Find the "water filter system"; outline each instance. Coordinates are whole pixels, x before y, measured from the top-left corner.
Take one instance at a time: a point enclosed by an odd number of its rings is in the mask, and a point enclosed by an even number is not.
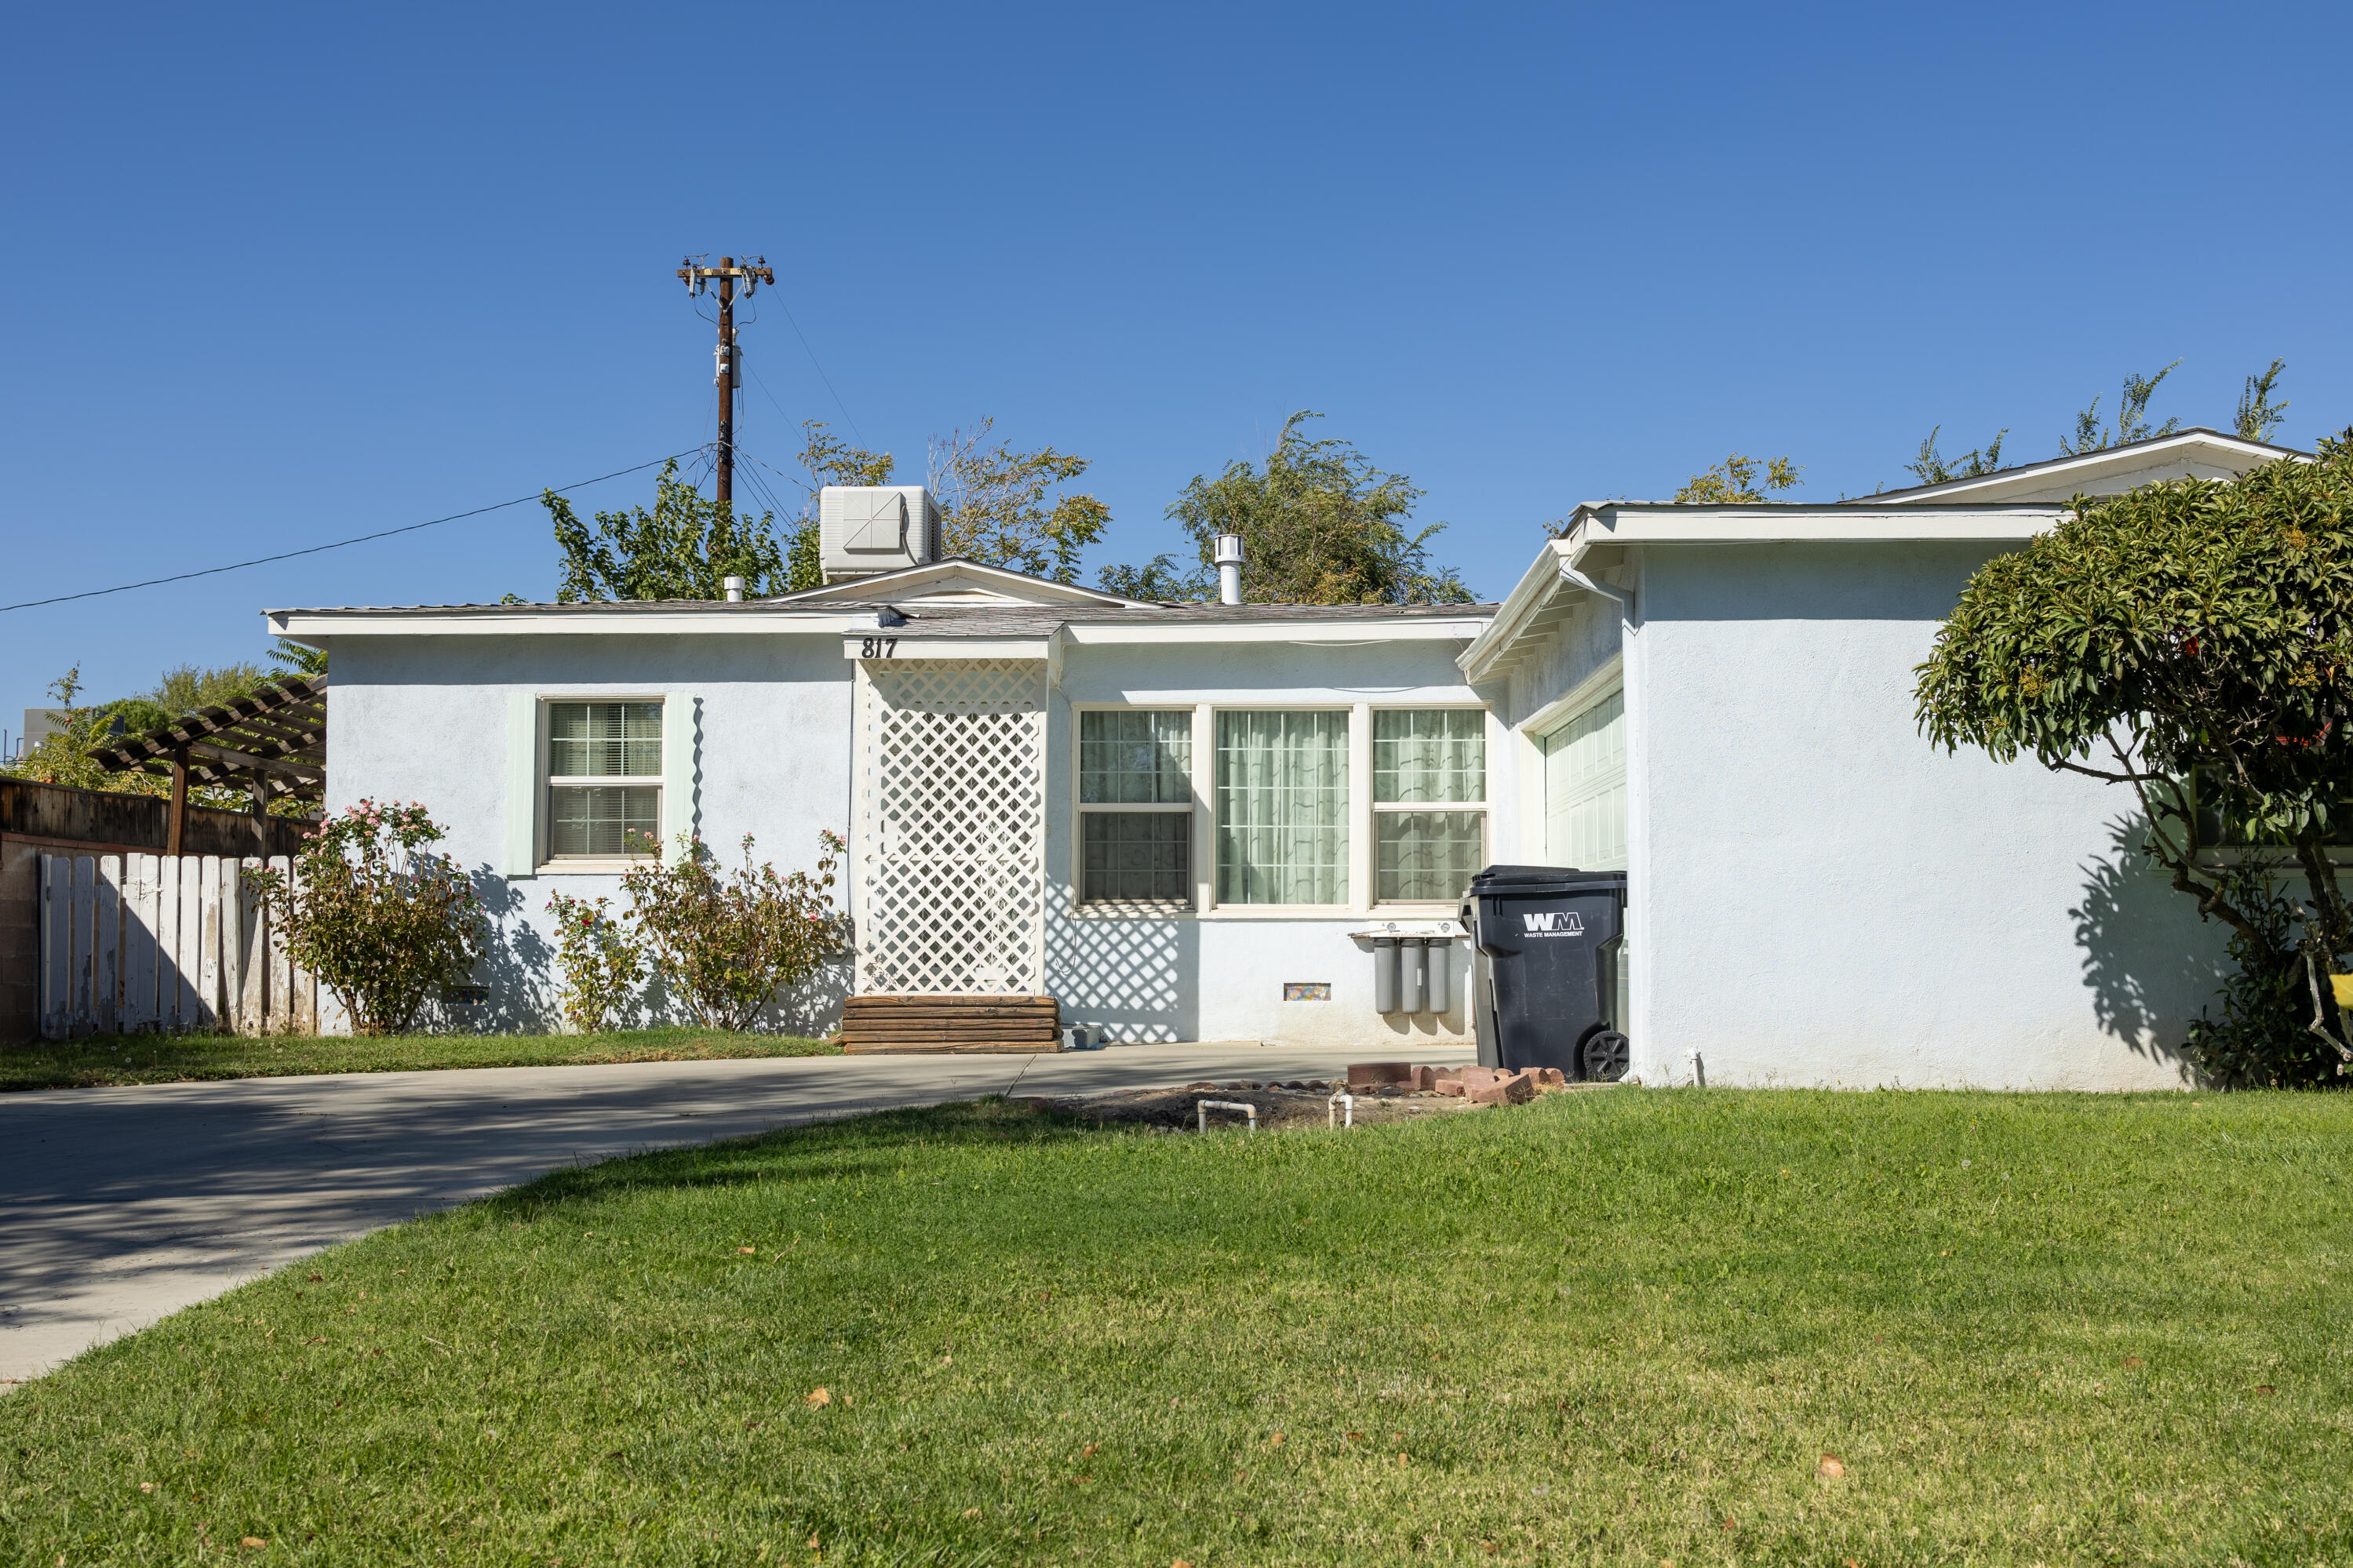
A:
[[[1373,984],[1375,1011],[1384,1015],[1443,1015],[1451,1010],[1455,953],[1465,929],[1456,921],[1388,921],[1357,930],[1350,934],[1368,943],[1374,966]]]

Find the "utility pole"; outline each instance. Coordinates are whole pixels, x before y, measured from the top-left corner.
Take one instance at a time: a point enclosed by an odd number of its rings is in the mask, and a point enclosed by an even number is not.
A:
[[[740,267],[733,257],[722,257],[717,267],[702,266],[691,257],[685,258],[676,276],[686,285],[691,298],[698,297],[715,283],[718,301],[718,336],[715,382],[718,391],[718,416],[715,500],[722,509],[731,509],[735,453],[733,402],[741,382],[741,352],[736,341],[733,308],[739,280],[747,300],[762,283],[774,284],[773,270],[761,257],[747,257]]]

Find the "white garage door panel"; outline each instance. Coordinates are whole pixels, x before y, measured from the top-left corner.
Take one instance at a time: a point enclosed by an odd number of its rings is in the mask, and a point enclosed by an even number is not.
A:
[[[1588,870],[1623,869],[1627,868],[1625,728],[1623,693],[1613,692],[1544,738],[1547,862]]]

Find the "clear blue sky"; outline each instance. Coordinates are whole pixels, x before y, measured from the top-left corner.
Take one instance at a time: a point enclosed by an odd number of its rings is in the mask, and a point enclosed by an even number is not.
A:
[[[748,330],[747,451],[784,465],[799,418],[827,418],[920,471],[925,436],[992,414],[1010,439],[1082,453],[1115,523],[1092,565],[1170,547],[1163,509],[1190,476],[1250,456],[1300,407],[1424,488],[1440,552],[1490,596],[1517,578],[1550,520],[1584,498],[1662,495],[1728,450],[1793,456],[1814,499],[1892,484],[1931,425],[1963,450],[2007,425],[2016,459],[2048,458],[2082,404],[2179,356],[2152,413],[2225,424],[2245,374],[2284,354],[2294,443],[2348,423],[2347,7],[1886,6],[22,6],[12,13],[5,84],[3,603],[211,565],[519,497],[709,440],[711,333],[670,276],[683,252],[765,252],[780,280]],[[0,616],[0,721],[76,661],[99,698],[149,685],[165,665],[257,657],[264,606],[552,597],[554,553],[537,507],[178,586]],[[645,498],[644,474],[584,492],[584,509]]]

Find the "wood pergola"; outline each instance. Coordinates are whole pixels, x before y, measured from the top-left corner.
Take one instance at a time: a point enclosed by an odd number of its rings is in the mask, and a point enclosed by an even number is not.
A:
[[[142,772],[171,779],[167,854],[181,854],[189,784],[243,789],[250,797],[255,816],[265,816],[269,801],[281,797],[320,805],[323,800],[326,772],[326,675],[284,679],[226,704],[204,708],[142,734],[115,738],[87,754],[111,773]]]

